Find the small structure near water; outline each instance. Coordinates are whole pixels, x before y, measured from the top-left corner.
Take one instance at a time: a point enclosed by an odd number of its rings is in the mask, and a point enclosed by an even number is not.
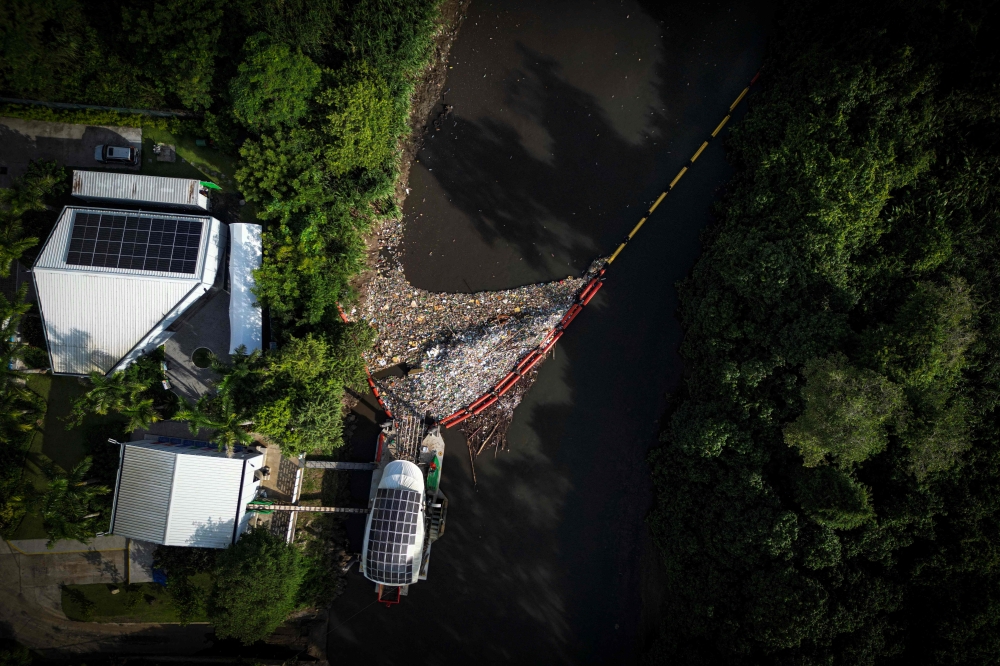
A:
[[[257,472],[263,466],[263,454],[253,449],[237,446],[230,457],[213,443],[152,435],[149,440],[121,444],[119,475],[116,483],[111,522],[111,533],[160,545],[223,548],[235,542],[250,524],[247,506],[255,497],[260,483]]]

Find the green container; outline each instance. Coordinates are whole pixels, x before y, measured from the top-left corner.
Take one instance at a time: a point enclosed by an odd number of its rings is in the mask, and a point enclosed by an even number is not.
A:
[[[428,492],[436,492],[439,487],[441,472],[442,461],[438,453],[435,453],[434,458],[429,466],[426,484]]]

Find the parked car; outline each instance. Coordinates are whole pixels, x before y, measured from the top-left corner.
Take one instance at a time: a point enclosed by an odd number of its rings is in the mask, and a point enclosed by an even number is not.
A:
[[[118,163],[132,165],[138,164],[138,151],[132,147],[125,147],[106,145],[98,145],[95,150],[95,158],[98,162],[105,163]]]

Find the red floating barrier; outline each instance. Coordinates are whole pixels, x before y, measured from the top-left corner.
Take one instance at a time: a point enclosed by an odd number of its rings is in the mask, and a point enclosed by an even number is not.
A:
[[[470,413],[466,413],[458,419],[448,424],[444,427],[450,428],[460,423],[468,418],[473,414]]]
[[[498,396],[493,395],[484,403],[483,403],[472,412],[473,415],[477,415],[493,404],[498,400]]]
[[[563,331],[559,331],[556,335],[553,336],[551,340],[547,343],[545,347],[540,350],[542,354],[547,353],[563,334]]]
[[[486,393],[478,398],[474,402],[470,403],[466,409],[470,411],[474,410],[479,404],[488,398],[490,394]]]
[[[493,392],[501,396],[509,385],[515,384],[519,376],[512,372],[511,372],[493,388]]]
[[[600,289],[603,284],[603,281],[598,281],[595,288],[594,288],[583,302],[583,305],[587,305],[593,297]]]
[[[560,322],[557,327],[563,329],[569,324],[579,311],[582,307],[578,302],[569,309]]]
[[[573,306],[564,318],[562,324],[564,330],[582,310],[583,306],[578,304]]]
[[[461,414],[461,410],[459,410],[439,421],[439,425],[442,425],[446,427],[450,427],[449,423],[455,419]]]
[[[538,354],[537,348],[530,352],[519,362],[515,370],[522,373],[526,372],[525,365],[530,362],[534,356]]]
[[[599,278],[596,277],[591,279],[585,287],[581,291],[578,296],[578,301],[583,302],[596,284],[599,282]]]
[[[521,377],[517,376],[514,380],[507,384],[503,389],[498,392],[498,397],[503,395],[517,384],[517,380]]]
[[[523,372],[527,372],[535,366],[543,357],[543,355],[536,352],[534,353],[536,354],[530,364],[525,368]]]

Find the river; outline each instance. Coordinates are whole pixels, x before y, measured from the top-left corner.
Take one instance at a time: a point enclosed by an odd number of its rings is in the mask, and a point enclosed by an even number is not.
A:
[[[414,585],[398,607],[373,606],[374,586],[355,573],[330,612],[329,661],[399,664],[516,661],[524,663],[633,663],[657,631],[661,569],[644,521],[653,500],[646,454],[656,443],[667,394],[681,381],[676,283],[687,275],[700,251],[699,236],[730,173],[721,142],[715,141],[615,263],[602,290],[563,337],[518,411],[509,435],[510,451],[476,461],[476,485],[461,432],[448,431],[442,488],[450,500],[446,535],[434,545],[428,580]],[[474,0],[451,54],[444,102],[455,108],[438,132],[432,126],[410,176],[411,193],[405,204],[404,268],[414,287],[464,292],[507,288],[579,274],[596,256],[609,253],[703,140],[760,65],[771,8],[764,2],[657,3],[536,0]],[[358,499],[367,499],[367,475],[355,475],[350,482]]]

